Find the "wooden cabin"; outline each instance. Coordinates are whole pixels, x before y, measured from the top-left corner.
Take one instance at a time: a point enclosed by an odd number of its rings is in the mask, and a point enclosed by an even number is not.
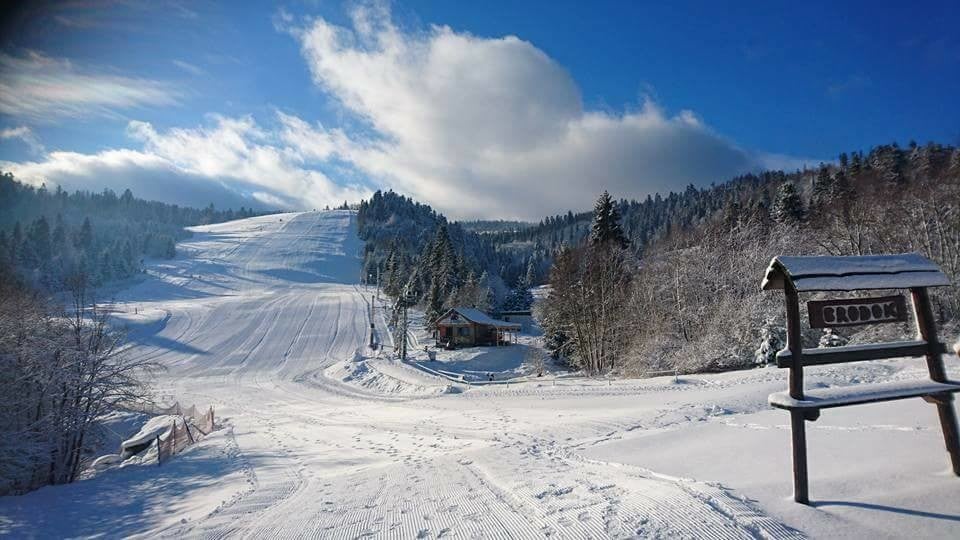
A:
[[[521,330],[521,324],[495,319],[475,308],[453,307],[437,319],[435,337],[437,347],[465,347],[485,345],[505,345],[516,341],[516,336]]]

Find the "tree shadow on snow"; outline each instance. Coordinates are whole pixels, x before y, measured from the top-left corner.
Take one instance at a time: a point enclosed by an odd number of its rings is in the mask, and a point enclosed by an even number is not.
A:
[[[960,514],[947,514],[883,505],[878,504],[847,501],[815,501],[811,505],[818,508],[825,506],[842,506],[895,513],[925,518],[937,519],[960,522]]]
[[[288,268],[270,268],[272,269],[259,270],[258,273],[278,280],[299,283],[318,283],[328,281],[322,276],[311,272],[307,272]]]
[[[125,537],[158,527],[163,520],[180,521],[174,508],[189,498],[195,490],[215,485],[225,476],[242,469],[241,461],[222,456],[220,444],[190,448],[161,466],[148,464],[107,471],[96,477],[67,485],[45,487],[25,495],[0,497],[0,536],[22,537],[66,537],[89,536]]]
[[[176,340],[157,335],[140,335],[142,336],[132,337],[128,336],[127,342],[144,347],[155,347],[185,354],[201,355],[205,356],[210,354],[209,352]]]

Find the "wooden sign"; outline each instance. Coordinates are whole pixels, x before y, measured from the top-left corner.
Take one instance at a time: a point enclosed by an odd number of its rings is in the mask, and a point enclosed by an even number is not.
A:
[[[906,303],[903,296],[896,296],[820,301],[811,301],[807,303],[810,324],[811,328],[823,328],[907,321]]]

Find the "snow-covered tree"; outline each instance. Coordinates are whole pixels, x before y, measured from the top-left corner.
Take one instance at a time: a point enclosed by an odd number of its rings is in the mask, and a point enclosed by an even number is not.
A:
[[[534,286],[537,282],[537,277],[536,267],[532,256],[528,261],[526,270],[525,279],[525,283],[528,288]]]
[[[105,414],[125,403],[144,400],[148,393],[143,381],[160,366],[141,355],[128,355],[122,351],[123,335],[112,329],[105,316],[87,296],[88,276],[81,273],[72,276],[70,282],[74,303],[70,312],[58,314],[8,275],[0,275],[0,412],[0,494],[24,492],[44,484],[61,484],[76,480],[88,451],[96,441],[91,437],[95,427]]]
[[[525,276],[521,276],[507,298],[505,300],[501,309],[508,311],[522,311],[529,310],[533,303],[533,296]]]
[[[760,343],[754,353],[754,363],[760,366],[775,363],[777,352],[783,348],[785,343],[785,336],[786,332],[784,327],[771,318],[766,320],[760,330]]]
[[[817,345],[822,348],[829,347],[836,347],[845,345],[849,341],[845,337],[835,333],[830,329],[824,329]]]
[[[615,203],[609,193],[605,190],[601,195],[595,204],[593,224],[591,228],[590,241],[592,245],[614,243],[621,247],[626,247],[629,243],[620,222],[621,218]]]
[[[796,186],[791,182],[785,182],[779,188],[773,210],[773,219],[778,223],[790,225],[796,225],[801,223],[805,220],[806,214],[802,200]]]

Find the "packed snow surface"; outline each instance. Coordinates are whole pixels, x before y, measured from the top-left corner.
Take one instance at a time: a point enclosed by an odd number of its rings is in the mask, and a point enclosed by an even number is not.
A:
[[[356,285],[362,243],[356,237],[355,215],[348,211],[267,216],[196,228],[194,238],[179,245],[177,260],[151,263],[147,279],[117,295],[117,310],[130,328],[131,354],[148,355],[170,368],[157,382],[163,400],[214,405],[221,428],[163,465],[114,468],[72,485],[44,488],[24,496],[0,498],[0,533],[18,537],[73,537],[412,538],[445,537],[560,538],[647,537],[702,538],[897,537],[960,537],[960,480],[950,474],[933,407],[918,399],[830,410],[808,428],[812,507],[792,503],[788,414],[768,407],[767,395],[786,388],[785,372],[770,368],[732,373],[633,380],[601,380],[549,374],[514,384],[467,386],[428,373],[368,349],[371,290]],[[924,378],[923,362],[901,360],[807,369],[808,389]],[[486,354],[483,348],[437,359],[460,371],[518,371],[527,344]],[[391,343],[380,312],[372,318],[381,341]],[[950,357],[951,373],[956,374],[956,357]]]

